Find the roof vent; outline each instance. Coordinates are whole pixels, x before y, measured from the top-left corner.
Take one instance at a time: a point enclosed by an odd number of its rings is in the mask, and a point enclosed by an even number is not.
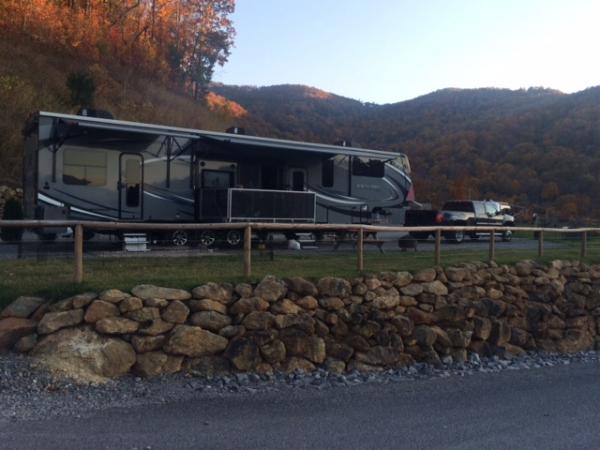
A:
[[[352,145],[351,141],[346,140],[342,140],[334,143],[334,145],[345,147],[352,147]]]
[[[114,116],[110,112],[102,110],[86,108],[83,108],[78,111],[77,115],[89,117],[92,117],[106,119],[114,119]]]
[[[231,127],[226,130],[226,133],[232,134],[245,135],[246,133],[244,128],[240,127]]]

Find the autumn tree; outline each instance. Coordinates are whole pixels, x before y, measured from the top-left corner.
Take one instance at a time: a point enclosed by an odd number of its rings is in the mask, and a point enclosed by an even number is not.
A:
[[[17,0],[0,0],[0,37],[18,40],[27,39],[69,52],[78,58],[110,65],[119,64],[138,73],[175,83],[187,89],[197,98],[205,95],[216,65],[223,65],[229,56],[235,32],[230,17],[235,7],[235,0]]]

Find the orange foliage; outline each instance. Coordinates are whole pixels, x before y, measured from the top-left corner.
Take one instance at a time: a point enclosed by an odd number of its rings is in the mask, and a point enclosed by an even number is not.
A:
[[[205,91],[216,64],[222,65],[226,62],[232,42],[234,31],[229,15],[234,11],[235,0],[125,0],[119,1],[89,0],[0,0],[0,35],[6,39],[30,39],[52,48],[61,48],[69,51],[76,57],[105,64],[119,63],[134,68],[141,73],[164,81],[183,82],[195,93]]]

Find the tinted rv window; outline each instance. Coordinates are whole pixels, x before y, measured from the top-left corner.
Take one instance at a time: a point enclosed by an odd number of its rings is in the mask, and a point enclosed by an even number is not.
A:
[[[63,183],[73,185],[100,186],[106,185],[107,165],[106,151],[71,149],[66,149],[63,154]]]
[[[328,159],[322,162],[322,187],[333,187],[334,181],[334,159]]]
[[[363,158],[354,157],[352,161],[352,175],[358,176],[373,177],[382,178],[384,175],[384,171],[385,169],[383,161]]]

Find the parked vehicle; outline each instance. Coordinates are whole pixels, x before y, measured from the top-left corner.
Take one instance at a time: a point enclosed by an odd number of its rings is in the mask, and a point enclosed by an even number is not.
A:
[[[403,224],[407,202],[414,200],[409,163],[405,154],[351,147],[346,141],[339,145],[328,145],[258,137],[241,134],[239,129],[224,133],[113,120],[109,118],[39,112],[26,126],[24,161],[24,204],[26,218],[54,219],[101,220],[124,222],[224,222],[247,221],[295,223],[380,223]],[[233,247],[242,241],[241,231],[233,230],[221,236],[207,230],[198,237],[203,244],[209,245],[222,238]],[[188,243],[191,237],[187,231],[178,230],[169,237],[176,246]]]
[[[442,210],[421,210],[415,209],[406,211],[405,226],[500,226],[507,227],[514,226],[514,218],[510,213],[510,205],[504,202],[488,201],[449,201],[443,205]],[[447,239],[461,244],[465,237],[465,233],[461,231],[449,231],[442,234]],[[418,239],[427,239],[431,233],[427,232],[412,232],[412,236]],[[504,231],[501,238],[505,241],[509,241],[512,237],[512,231]],[[479,234],[471,231],[468,235],[471,239],[479,239]]]

